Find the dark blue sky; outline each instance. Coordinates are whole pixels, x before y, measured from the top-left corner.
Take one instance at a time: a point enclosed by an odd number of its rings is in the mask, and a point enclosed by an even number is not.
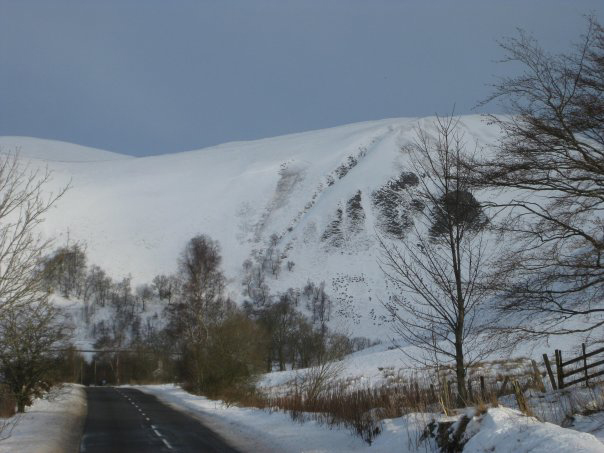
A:
[[[489,93],[488,84],[507,69],[494,61],[501,57],[496,40],[514,34],[517,26],[532,32],[548,50],[564,50],[585,29],[585,13],[594,12],[602,21],[604,10],[603,0],[458,0],[452,1],[358,0],[170,0],[39,0],[0,0],[0,135],[23,135],[62,140],[135,155],[157,154],[193,149],[228,141],[259,138],[368,120],[400,116],[420,116],[449,112],[455,103],[457,113],[471,113],[474,105]]]

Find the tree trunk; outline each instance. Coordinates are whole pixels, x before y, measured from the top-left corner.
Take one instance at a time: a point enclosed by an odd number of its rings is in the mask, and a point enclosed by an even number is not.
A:
[[[283,347],[281,344],[278,351],[279,366],[279,370],[281,371],[285,371],[285,359],[284,354]]]
[[[17,408],[17,412],[20,413],[24,413],[27,401],[27,398],[23,395],[16,395]]]
[[[463,346],[461,340],[460,340],[455,343],[456,353],[456,373],[458,396],[458,404],[464,407],[467,402],[467,389],[465,383],[465,370],[464,359]]]

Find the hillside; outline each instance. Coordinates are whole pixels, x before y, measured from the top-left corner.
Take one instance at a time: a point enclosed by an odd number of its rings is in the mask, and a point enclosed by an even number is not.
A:
[[[37,166],[47,166],[52,172],[55,189],[70,182],[71,188],[49,215],[43,227],[45,234],[58,236],[57,245],[75,241],[84,243],[91,263],[99,264],[117,279],[131,273],[135,284],[149,282],[157,274],[174,272],[178,256],[187,240],[200,232],[220,241],[231,296],[241,301],[242,262],[256,250],[265,249],[271,236],[276,233],[284,264],[279,277],[268,282],[273,291],[303,287],[307,281],[324,282],[335,303],[332,324],[339,329],[373,337],[385,334],[379,327],[382,310],[378,300],[383,296],[384,280],[376,262],[379,251],[376,240],[376,233],[395,239],[404,237],[410,206],[401,191],[409,174],[407,158],[400,148],[413,140],[418,123],[430,130],[432,118],[419,119],[392,119],[363,123],[248,142],[236,142],[199,150],[141,158],[136,158],[59,142],[17,137],[0,137],[0,148],[5,152],[18,149],[22,157]],[[461,119],[467,143],[488,146],[497,136],[497,130],[477,116],[468,116]],[[295,264],[290,271],[284,266],[288,260]]]

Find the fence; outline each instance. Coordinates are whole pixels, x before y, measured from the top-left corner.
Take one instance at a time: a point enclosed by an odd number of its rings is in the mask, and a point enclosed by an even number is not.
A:
[[[556,373],[555,377],[547,354],[543,354],[544,361],[553,389],[560,389],[584,382],[588,386],[589,380],[604,375],[604,370],[594,370],[594,368],[604,365],[604,360],[599,360],[594,362],[588,363],[588,359],[604,353],[604,347],[587,353],[586,346],[583,342],[582,347],[582,353],[578,356],[566,361],[562,360],[562,352],[559,350],[555,350],[555,357]],[[582,366],[566,371],[570,365],[582,363]],[[573,376],[573,380],[567,381],[566,379]],[[574,377],[581,374],[581,377]]]

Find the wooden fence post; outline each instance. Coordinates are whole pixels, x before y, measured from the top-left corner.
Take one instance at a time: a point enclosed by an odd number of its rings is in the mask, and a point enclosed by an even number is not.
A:
[[[558,385],[559,389],[563,389],[564,387],[564,379],[563,372],[562,357],[561,350],[556,350],[556,363],[558,379]]]
[[[485,385],[484,376],[480,376],[480,384],[482,400],[485,401],[486,401],[486,392]]]
[[[587,387],[589,387],[589,382],[588,378],[589,378],[587,366],[586,347],[585,343],[582,343],[583,361],[585,369],[584,373],[585,375],[586,388]]]
[[[522,391],[521,387],[517,380],[513,380],[513,386],[516,399],[519,409],[523,414],[531,416],[533,415],[531,410]]]
[[[547,354],[543,354],[543,357],[547,372],[550,379],[553,390],[557,390],[557,386],[556,381],[553,374],[549,359],[548,358]]]
[[[584,382],[588,388],[591,381],[600,376],[604,376],[604,370],[597,367],[602,367],[604,363],[601,356],[588,362],[588,358],[595,357],[604,354],[604,347],[600,348],[594,348],[589,352],[587,352],[587,344],[581,343],[581,353],[564,361],[561,350],[555,349],[557,384],[559,390],[577,384]],[[543,358],[546,366],[549,377],[552,383],[552,387],[556,390],[556,381],[547,354],[543,354]]]

